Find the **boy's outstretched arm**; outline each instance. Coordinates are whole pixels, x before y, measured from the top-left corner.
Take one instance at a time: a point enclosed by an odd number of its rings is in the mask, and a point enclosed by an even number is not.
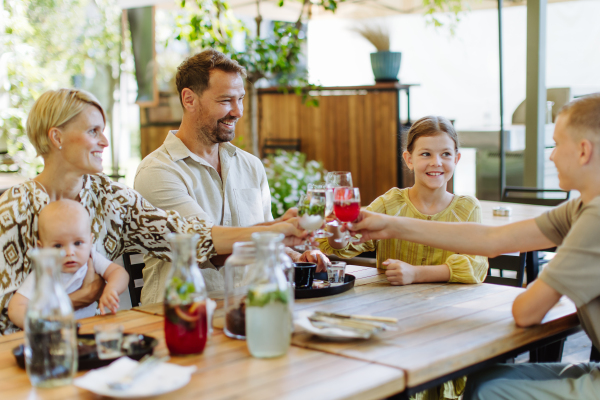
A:
[[[462,223],[429,221],[412,218],[388,216],[367,211],[362,211],[356,223],[348,224],[349,230],[363,235],[361,241],[393,238],[405,240],[451,251],[456,253],[478,255],[493,257],[506,253],[517,252],[524,252],[549,248],[556,245],[541,232],[534,219],[530,219],[501,226],[488,226],[477,223]]]
[[[24,330],[24,323],[29,299],[19,293],[14,293],[9,303],[8,308],[8,317],[13,323],[15,325]]]
[[[100,314],[105,315],[105,307],[108,308],[111,312],[116,313],[119,305],[119,294],[123,293],[127,287],[129,282],[129,276],[125,269],[117,264],[111,263],[106,270],[104,274],[104,278],[106,281],[106,285],[99,301]]]
[[[512,311],[515,322],[519,327],[527,327],[541,323],[544,317],[547,313],[560,299],[562,295],[553,288],[540,279],[536,279],[528,288],[525,292],[519,295],[514,301]]]

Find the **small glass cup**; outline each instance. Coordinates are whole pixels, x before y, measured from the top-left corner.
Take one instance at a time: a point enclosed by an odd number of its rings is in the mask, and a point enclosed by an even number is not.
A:
[[[339,261],[334,261],[327,265],[327,272],[329,281],[331,286],[338,286],[344,284],[345,274],[346,263]]]
[[[115,324],[106,324],[104,325],[100,325],[94,326],[96,345],[99,359],[111,359],[119,357],[122,355],[122,349],[123,333],[124,329],[123,325]]]

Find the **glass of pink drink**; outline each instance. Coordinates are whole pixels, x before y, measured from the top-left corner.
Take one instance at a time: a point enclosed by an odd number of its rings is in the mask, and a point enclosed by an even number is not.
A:
[[[334,213],[337,219],[343,223],[352,222],[356,220],[360,213],[360,195],[359,188],[353,187],[336,187],[334,190]],[[351,237],[347,231],[346,231],[342,238],[334,240],[337,242],[357,242],[361,239]]]

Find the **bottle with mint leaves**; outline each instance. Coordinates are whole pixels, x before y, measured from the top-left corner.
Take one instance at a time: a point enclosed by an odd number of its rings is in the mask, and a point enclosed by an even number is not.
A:
[[[166,280],[164,305],[165,317],[164,324],[166,344],[171,354],[176,355],[198,354],[203,352],[206,344],[208,333],[208,322],[206,305],[207,293],[204,281],[196,260],[196,254],[199,235],[195,234],[168,234],[167,239],[171,244],[172,266]]]
[[[287,353],[291,339],[291,315],[290,304],[292,300],[288,281],[285,276],[280,255],[281,249],[279,245],[285,236],[281,234],[270,232],[262,232],[251,235],[256,248],[256,259],[252,275],[252,281],[248,288],[248,292],[246,300],[246,339],[248,348],[252,356],[258,358],[269,358],[282,356]]]

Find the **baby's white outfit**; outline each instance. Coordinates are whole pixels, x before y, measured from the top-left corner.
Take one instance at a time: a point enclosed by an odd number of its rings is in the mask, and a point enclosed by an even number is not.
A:
[[[65,273],[61,272],[61,281],[67,293],[67,295],[81,288],[82,284],[87,272],[88,267],[87,263],[73,273]],[[101,275],[103,277],[108,267],[112,262],[100,254],[92,247],[92,254],[93,266],[97,274]],[[16,292],[31,300],[35,291],[35,273],[31,272],[17,291]],[[75,319],[79,319],[94,316],[98,305],[96,301],[88,306],[74,311]]]

